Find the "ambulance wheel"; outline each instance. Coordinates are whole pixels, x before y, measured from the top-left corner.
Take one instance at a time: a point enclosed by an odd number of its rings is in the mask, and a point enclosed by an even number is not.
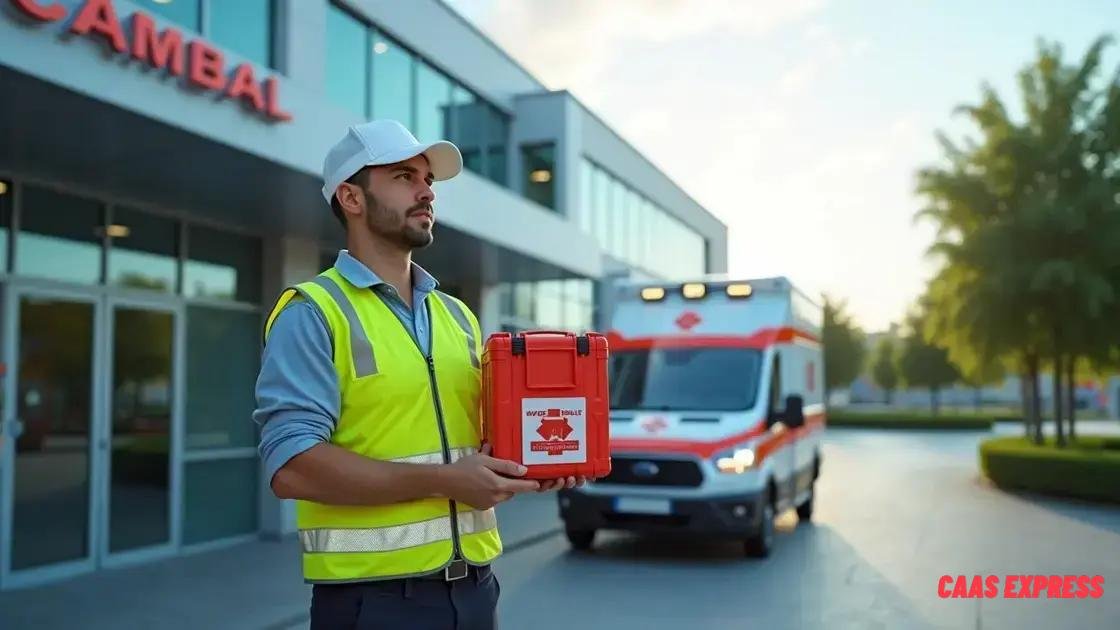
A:
[[[763,498],[761,518],[758,531],[750,535],[745,542],[745,551],[748,556],[756,558],[765,558],[769,556],[772,550],[774,542],[774,526],[775,512],[769,489]]]
[[[591,549],[596,532],[596,530],[575,530],[566,528],[565,531],[566,536],[572,548],[579,551],[587,551]]]
[[[796,512],[800,521],[807,522],[811,520],[813,510],[815,491],[815,485],[810,487],[810,492],[808,497],[806,500],[796,507]]]

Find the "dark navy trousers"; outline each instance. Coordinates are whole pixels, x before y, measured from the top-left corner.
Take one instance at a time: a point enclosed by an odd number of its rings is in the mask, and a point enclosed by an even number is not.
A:
[[[500,593],[500,586],[494,573],[487,568],[481,571],[472,570],[467,577],[449,582],[414,578],[350,584],[327,585],[318,584],[313,587],[311,610],[311,630],[493,630],[497,627],[496,608]]]

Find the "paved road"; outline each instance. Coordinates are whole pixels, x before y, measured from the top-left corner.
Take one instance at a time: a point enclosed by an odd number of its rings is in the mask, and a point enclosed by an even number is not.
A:
[[[607,535],[592,554],[573,554],[560,534],[553,495],[526,495],[499,507],[508,552],[497,564],[503,591],[500,613],[504,630],[756,628],[1120,628],[1120,508],[1009,495],[988,486],[976,474],[976,444],[986,433],[892,433],[858,430],[829,430],[824,448],[825,461],[814,523],[797,525],[792,514],[782,515],[776,551],[767,561],[747,560],[736,545]],[[105,571],[40,588],[0,593],[0,629],[46,628],[284,629],[307,628],[308,589],[300,582],[298,548],[292,538],[279,542],[259,541],[128,569]],[[1101,600],[939,600],[935,592],[941,574],[1104,574],[1105,594]]]
[[[613,630],[675,628],[1120,628],[1120,508],[1008,495],[983,483],[976,470],[976,445],[984,434],[886,433],[857,430],[829,430],[824,449],[824,471],[817,499],[817,513],[811,526],[797,525],[793,513],[782,516],[776,552],[765,562],[742,559],[738,545],[639,538],[624,533],[606,536],[591,555],[571,553],[561,536],[513,552],[500,562],[505,628],[609,628]],[[1104,574],[1106,595],[1098,600],[942,600],[937,597],[937,580],[942,574]]]

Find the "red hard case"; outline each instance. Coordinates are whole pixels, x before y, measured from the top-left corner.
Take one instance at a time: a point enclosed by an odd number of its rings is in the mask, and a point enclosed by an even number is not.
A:
[[[497,333],[488,337],[482,360],[483,431],[495,457],[515,461],[528,467],[527,479],[552,479],[569,476],[604,477],[610,473],[609,427],[609,396],[607,375],[608,343],[603,335],[592,333],[578,336],[572,333],[555,331],[529,331],[521,334]]]

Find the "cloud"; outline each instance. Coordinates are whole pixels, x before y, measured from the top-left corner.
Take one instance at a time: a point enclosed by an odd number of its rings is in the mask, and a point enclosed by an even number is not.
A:
[[[786,0],[779,2],[764,0],[572,0],[561,2],[550,0],[496,0],[484,5],[466,0],[458,0],[456,4],[475,16],[485,30],[552,88],[580,89],[591,86],[618,53],[627,46],[637,44],[667,45],[685,38],[703,35],[714,37],[758,37],[819,11],[825,0]]]

